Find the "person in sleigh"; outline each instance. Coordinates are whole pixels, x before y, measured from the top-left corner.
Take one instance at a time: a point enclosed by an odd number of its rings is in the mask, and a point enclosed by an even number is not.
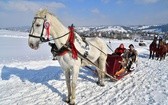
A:
[[[126,51],[126,48],[125,48],[123,43],[121,43],[119,47],[115,49],[115,52],[114,53],[120,56]]]
[[[124,45],[122,42],[119,47],[114,50],[116,51],[112,54],[117,55],[122,57],[122,61],[119,61],[119,62],[121,65],[121,69],[116,72],[115,77],[119,76],[125,72],[126,65],[126,61],[123,56],[124,54],[127,50],[124,46]]]
[[[132,65],[133,65],[134,62],[134,65],[137,61],[137,58],[138,54],[136,50],[134,48],[133,44],[130,44],[129,47],[126,59],[127,59],[128,63],[127,61],[127,71],[129,72],[134,69]]]
[[[125,52],[121,55],[123,59],[124,60],[118,62],[121,64],[121,69],[120,70],[116,72],[115,77],[121,76],[125,74],[126,72],[130,72],[134,69],[136,68],[132,67],[132,66],[137,60],[137,55],[138,55],[136,50],[134,48],[133,44],[130,44],[129,47],[129,49],[125,50]]]

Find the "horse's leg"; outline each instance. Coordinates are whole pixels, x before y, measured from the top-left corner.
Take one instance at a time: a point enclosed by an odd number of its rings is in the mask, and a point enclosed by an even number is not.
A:
[[[152,59],[154,59],[155,55],[155,53],[156,52],[152,51]]]
[[[100,87],[101,85],[100,86],[101,77],[101,71],[99,70],[97,70],[98,79],[97,83]],[[95,63],[99,69],[99,64],[98,59]]]
[[[160,52],[156,51],[156,60],[160,59],[159,58],[159,53]]]
[[[164,59],[164,54],[163,52],[162,59],[163,61]]]
[[[150,59],[152,55],[152,51],[150,51],[149,59]]]
[[[162,54],[160,57],[160,62],[162,60],[163,56]]]
[[[105,72],[106,70],[106,57],[104,56],[100,56],[98,60],[98,66],[100,69],[101,70]],[[106,85],[104,83],[104,78],[105,74],[103,72],[99,71],[98,72],[98,77],[99,75],[98,80],[98,85],[102,86]]]
[[[72,82],[71,87],[72,91],[70,103],[71,105],[75,105],[75,100],[76,96],[75,92],[76,94],[76,88],[77,80],[79,72],[79,68],[81,67],[74,65],[72,71],[73,69],[72,78]]]
[[[159,60],[161,58],[160,51],[158,54],[157,60]]]
[[[160,61],[165,59],[165,54],[163,52],[160,59]]]
[[[70,75],[70,70],[68,69],[66,70],[65,71],[65,75],[67,88],[68,92],[68,96],[65,101],[68,103],[70,102],[71,93],[71,89],[70,82],[71,84]]]
[[[166,50],[163,57],[164,60],[166,56]]]
[[[157,55],[157,61],[159,59],[159,55]]]

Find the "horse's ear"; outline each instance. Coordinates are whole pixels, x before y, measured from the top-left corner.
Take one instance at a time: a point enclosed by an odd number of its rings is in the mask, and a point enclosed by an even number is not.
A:
[[[45,8],[44,10],[43,8],[43,14],[45,14],[45,16],[48,12],[49,11]]]
[[[46,9],[39,9],[39,11],[35,14],[38,16],[45,16],[48,12],[48,10]]]

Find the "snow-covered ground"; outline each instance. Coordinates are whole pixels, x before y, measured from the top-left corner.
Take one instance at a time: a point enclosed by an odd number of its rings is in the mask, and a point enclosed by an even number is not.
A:
[[[64,74],[60,67],[59,63],[56,61],[51,61],[52,57],[49,46],[46,44],[42,44],[39,50],[36,51],[29,48],[27,44],[27,38],[19,37],[22,33],[18,32],[16,33],[18,37],[2,37],[2,31],[0,31],[0,46],[1,50],[0,55],[0,105],[67,105],[63,100],[67,93]],[[116,82],[111,82],[107,80],[105,83],[105,87],[100,87],[96,84],[97,76],[91,71],[85,68],[81,68],[78,80],[76,95],[76,99],[77,105],[168,105],[168,65],[167,67],[168,58],[162,61],[152,60],[148,60],[149,53],[148,48],[150,41],[144,41],[147,43],[147,47],[142,47],[138,46],[138,42],[135,42],[131,40],[110,40],[110,45],[108,39],[104,39],[107,43],[113,50],[118,47],[120,43],[124,43],[126,49],[130,43],[134,44],[136,49],[139,54],[139,60],[137,69],[129,75],[120,80]],[[12,36],[14,34],[9,31],[8,34]],[[29,34],[23,33],[25,37]]]
[[[30,48],[28,45],[28,33],[22,32],[11,31],[5,30],[0,30],[0,63],[4,63],[15,62],[23,61],[38,60],[42,60],[51,59],[52,57],[51,53],[50,52],[50,48],[49,48],[47,43],[42,45],[39,50],[35,50],[35,51],[31,49]]]

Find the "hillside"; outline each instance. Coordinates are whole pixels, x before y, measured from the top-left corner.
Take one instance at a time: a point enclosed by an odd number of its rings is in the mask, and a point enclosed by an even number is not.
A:
[[[90,31],[105,32],[117,32],[115,31],[119,32],[123,32],[128,33],[126,32],[131,32],[131,33],[136,31],[139,32],[139,31],[146,32],[159,32],[157,33],[164,32],[168,32],[168,24],[163,24],[165,25],[142,25],[126,26],[118,26],[120,25],[116,26],[103,26],[87,27],[76,27],[77,31],[81,32]]]
[[[110,26],[86,26],[88,27],[84,26],[76,26],[76,30],[79,32],[85,32],[89,31],[93,32],[97,31],[98,32],[113,32],[111,31],[116,32],[114,31],[121,32],[127,32],[125,33],[130,32],[140,31],[147,32],[168,32],[168,24],[165,24],[161,25],[142,25],[126,26],[116,25],[112,26],[108,25]],[[29,32],[30,28],[30,26],[24,26],[22,27],[16,27],[0,28],[1,29],[10,30],[14,31]]]

